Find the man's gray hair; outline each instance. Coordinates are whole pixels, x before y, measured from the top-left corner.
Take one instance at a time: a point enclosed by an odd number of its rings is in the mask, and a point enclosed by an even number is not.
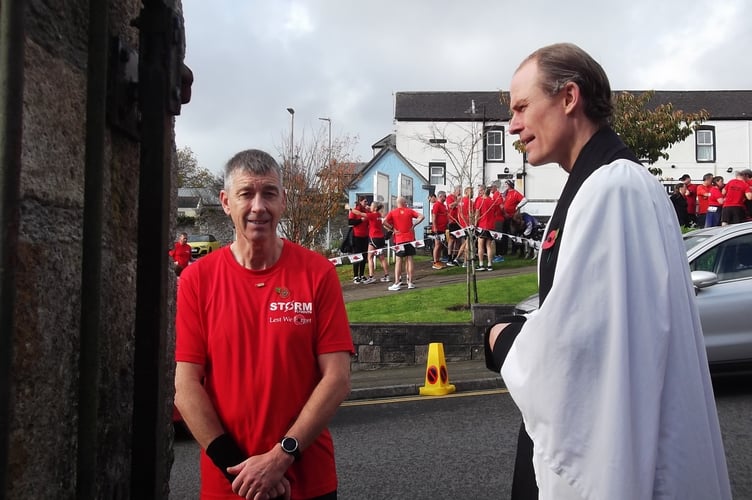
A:
[[[224,188],[226,191],[230,189],[235,172],[240,171],[249,173],[255,175],[263,175],[273,173],[282,181],[281,170],[278,164],[274,158],[266,152],[256,149],[249,149],[237,153],[226,163],[224,171]]]

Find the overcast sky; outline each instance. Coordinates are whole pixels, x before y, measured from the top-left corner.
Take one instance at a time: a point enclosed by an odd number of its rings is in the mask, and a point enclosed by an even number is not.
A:
[[[320,131],[328,125],[318,117],[331,117],[333,136],[359,136],[355,159],[370,160],[372,144],[393,131],[393,93],[403,91],[477,91],[506,90],[517,64],[536,48],[555,42],[574,42],[591,54],[606,69],[613,89],[699,90],[752,89],[752,2],[745,0],[643,0],[617,1],[591,0],[506,2],[498,0],[183,0],[187,42],[186,63],[194,70],[192,102],[184,106],[176,124],[177,147],[191,147],[201,166],[219,173],[225,161],[237,151],[253,147],[266,150],[279,159],[292,125],[287,107],[294,108],[294,139]]]

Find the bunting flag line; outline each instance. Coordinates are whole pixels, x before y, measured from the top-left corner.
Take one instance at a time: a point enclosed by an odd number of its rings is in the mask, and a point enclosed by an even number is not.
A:
[[[489,231],[491,235],[495,240],[499,240],[505,236],[509,237],[514,243],[522,243],[527,245],[534,250],[534,258],[537,258],[541,245],[540,241],[515,235],[493,231]],[[387,245],[386,247],[372,251],[376,255],[380,255],[384,252],[390,250],[397,252],[404,251],[405,245],[410,245],[417,249],[426,247],[423,239],[392,245]],[[342,265],[346,259],[353,263],[360,262],[365,260],[363,255],[368,252],[353,254],[345,254],[327,259],[335,266]],[[482,230],[472,225],[451,232],[456,238],[474,231],[478,233]],[[445,241],[446,237],[443,235],[431,235],[426,237],[434,240]]]

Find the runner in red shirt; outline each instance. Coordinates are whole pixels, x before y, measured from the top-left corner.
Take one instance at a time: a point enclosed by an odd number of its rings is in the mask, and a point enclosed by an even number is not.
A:
[[[449,220],[446,234],[449,259],[447,263],[448,266],[458,266],[457,257],[461,242],[453,233],[461,228],[459,221],[459,214],[461,199],[461,186],[458,185],[453,187],[453,192],[447,195],[446,204],[449,214]]]
[[[178,240],[174,243],[174,248],[169,251],[169,255],[173,258],[176,276],[180,276],[181,272],[190,264],[192,248],[187,242],[188,234],[184,232],[179,235]]]
[[[352,226],[353,232],[352,247],[353,245],[353,254],[359,254],[364,258],[353,263],[353,282],[357,284],[366,282],[365,272],[368,246],[369,228],[368,219],[364,216],[369,210],[366,197],[360,197],[355,206],[348,214],[348,223]]]
[[[376,266],[375,261],[377,255],[385,276],[378,281],[385,282],[389,282],[388,268],[388,264],[385,253],[387,244],[386,243],[383,224],[383,203],[375,201],[373,201],[368,212],[363,212],[353,209],[353,213],[360,216],[364,216],[368,223],[368,263],[369,277],[362,283],[369,284],[376,282],[374,275]]]
[[[464,230],[461,239],[461,243],[457,252],[457,255],[463,255],[463,267],[467,267],[468,253],[468,228],[474,224],[472,221],[474,220],[475,216],[473,209],[473,188],[469,186],[464,189],[464,195],[460,201],[458,216],[459,216],[459,226]]]
[[[692,183],[689,174],[684,174],[678,179],[684,183],[687,189],[686,199],[687,203],[687,212],[690,224],[697,225],[697,188],[698,186]]]
[[[713,176],[710,172],[703,176],[703,183],[697,187],[697,223],[698,227],[704,228],[705,226],[707,212],[709,204],[709,199],[711,195],[710,190]]]
[[[277,236],[277,226],[285,210],[286,200],[277,162],[269,155],[256,149],[237,153],[225,167],[225,187],[220,194],[222,205],[233,221],[237,237],[234,243],[210,254],[184,270],[178,290],[176,332],[175,404],[192,434],[201,447],[201,498],[222,499],[253,498],[336,499],[337,481],[332,440],[326,426],[349,391],[350,360],[353,346],[339,280],[335,268],[322,256]]]
[[[440,260],[444,246],[441,240],[442,237],[446,238],[446,232],[449,220],[447,208],[445,204],[446,200],[446,193],[443,191],[438,191],[436,200],[431,208],[432,222],[432,230],[436,239],[434,244],[433,257],[433,261],[432,269],[442,269],[448,267]]]
[[[752,189],[746,181],[742,172],[738,171],[735,174],[735,178],[730,180],[725,186],[723,191],[725,196],[724,198],[721,222],[722,226],[746,221],[747,216],[745,205],[747,200],[752,200]]]
[[[492,262],[494,245],[494,239],[490,232],[494,230],[494,225],[496,217],[496,213],[499,209],[499,205],[495,203],[491,197],[491,191],[488,187],[476,204],[476,208],[478,213],[478,227],[480,231],[478,238],[478,257],[479,261],[477,271],[493,271]],[[487,261],[487,265],[484,269],[483,264],[484,255]]]
[[[405,197],[398,197],[396,201],[397,207],[388,213],[385,219],[386,224],[393,228],[394,234],[393,240],[395,245],[402,245],[402,249],[396,252],[395,275],[395,283],[387,288],[391,291],[399,291],[402,285],[401,278],[402,260],[405,259],[405,263],[407,278],[407,286],[409,290],[415,288],[413,281],[413,256],[416,252],[415,247],[409,243],[415,241],[414,227],[419,224],[424,220],[424,216],[412,209],[407,207]]]

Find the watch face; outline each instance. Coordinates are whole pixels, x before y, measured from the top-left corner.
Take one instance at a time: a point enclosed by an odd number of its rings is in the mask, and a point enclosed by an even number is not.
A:
[[[291,437],[286,437],[281,441],[281,445],[283,450],[289,453],[295,453],[298,448],[298,443],[296,439]]]

